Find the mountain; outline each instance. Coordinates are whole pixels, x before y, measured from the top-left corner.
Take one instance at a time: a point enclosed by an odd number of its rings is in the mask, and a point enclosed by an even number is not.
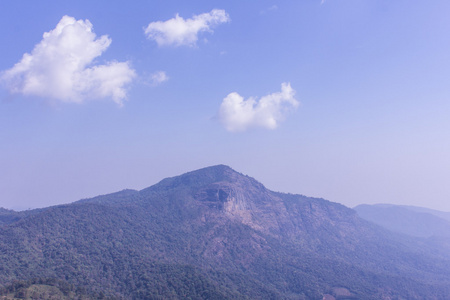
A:
[[[405,207],[413,211],[427,213],[434,215],[442,219],[444,219],[450,222],[450,212],[441,211],[427,208],[414,206],[404,206],[404,205],[401,207]]]
[[[411,206],[405,206],[385,204],[367,205],[363,204],[354,208],[362,218],[375,223],[387,229],[397,232],[418,237],[450,237],[450,220],[449,213],[423,208]]]
[[[450,294],[450,256],[421,239],[395,234],[359,217],[355,211],[342,205],[322,199],[270,191],[257,181],[220,164],[167,179],[141,191],[127,190],[33,212],[22,218],[0,226],[0,284],[6,289],[17,281],[42,280],[59,280],[84,291],[86,295],[100,295],[120,299],[394,299],[447,299]]]

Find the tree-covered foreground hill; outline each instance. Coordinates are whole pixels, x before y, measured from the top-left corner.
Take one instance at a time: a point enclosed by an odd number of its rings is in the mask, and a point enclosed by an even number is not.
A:
[[[99,297],[123,299],[324,299],[450,299],[450,258],[418,239],[394,234],[359,218],[354,211],[339,204],[320,199],[269,191],[262,184],[223,165],[219,165],[168,178],[153,186],[140,191],[127,190],[65,205],[47,208],[10,221],[0,226],[0,283],[5,289],[18,282],[57,280],[83,292],[86,297]]]

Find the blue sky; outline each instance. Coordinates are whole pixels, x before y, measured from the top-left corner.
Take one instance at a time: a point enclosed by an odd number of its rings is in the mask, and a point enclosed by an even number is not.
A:
[[[416,205],[450,211],[450,17],[450,1],[434,1],[293,0],[282,1],[1,1],[0,9],[0,207],[20,209],[50,206],[129,188],[142,189],[164,178],[211,165],[225,164],[260,181],[272,190],[322,197],[351,207],[363,203],[387,203]]]

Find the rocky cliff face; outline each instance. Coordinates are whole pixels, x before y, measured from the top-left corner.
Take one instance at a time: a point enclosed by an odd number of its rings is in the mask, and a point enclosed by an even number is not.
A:
[[[195,196],[200,205],[205,205],[209,208],[215,208],[214,213],[222,215],[232,221],[244,224],[258,231],[268,234],[280,231],[280,224],[288,214],[284,205],[282,199],[273,194],[261,185],[256,184],[251,180],[246,178],[240,181],[230,182],[225,181],[213,183],[199,189]],[[211,213],[211,210],[204,210],[205,213]]]

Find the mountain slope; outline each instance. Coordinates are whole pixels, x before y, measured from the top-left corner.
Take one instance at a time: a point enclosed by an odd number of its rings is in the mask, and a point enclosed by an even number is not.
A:
[[[405,205],[401,206],[407,208],[410,210],[418,212],[427,213],[431,214],[448,221],[450,222],[450,212],[441,211],[427,208],[414,206],[403,206]]]
[[[226,166],[220,165],[199,170],[163,180],[159,183],[141,191],[126,190],[44,210],[0,227],[0,284],[6,285],[16,279],[25,280],[36,277],[57,278],[78,286],[88,287],[95,293],[103,292],[114,297],[130,299],[149,299],[153,298],[178,299],[190,297],[196,299],[321,299],[325,296],[358,299],[388,299],[397,297],[411,299],[444,299],[450,294],[449,260],[421,241],[393,234],[358,217],[355,211],[339,204],[316,198],[272,192],[255,180],[239,173]]]

